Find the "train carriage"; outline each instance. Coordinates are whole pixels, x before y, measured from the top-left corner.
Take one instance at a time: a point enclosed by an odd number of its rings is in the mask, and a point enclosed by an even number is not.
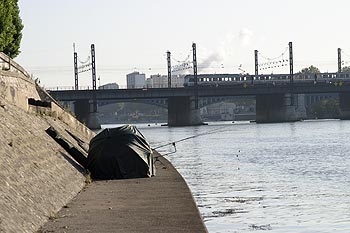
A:
[[[290,74],[262,74],[258,75],[240,74],[197,74],[198,82],[198,86],[211,86],[215,87],[227,85],[240,85],[244,84],[249,85],[257,84],[264,85],[262,84],[271,85],[288,85],[290,82]],[[320,73],[316,74],[308,73],[297,73],[293,75],[294,83],[309,83],[311,82],[315,84],[318,83],[331,83],[336,82],[345,81],[345,79],[350,79],[350,72],[344,72],[342,73]],[[194,75],[186,75],[184,79],[184,86],[189,87],[194,86]]]

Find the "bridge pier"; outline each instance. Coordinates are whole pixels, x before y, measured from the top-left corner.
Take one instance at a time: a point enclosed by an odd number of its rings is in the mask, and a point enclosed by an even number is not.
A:
[[[93,109],[92,102],[88,100],[77,100],[79,101],[75,101],[74,106],[75,111],[74,111],[76,116],[79,121],[85,124],[88,128],[93,129],[100,129],[101,127],[100,123],[97,116],[97,113],[92,111]]]
[[[306,102],[306,98],[305,94],[294,94],[294,98],[295,98],[294,102],[296,106],[295,105],[295,109],[297,120],[302,120],[307,119]]]
[[[345,120],[350,120],[350,93],[340,93],[339,96],[339,101],[340,115],[340,119]]]
[[[296,113],[296,105],[291,105],[292,103],[291,99],[293,95],[289,94],[268,94],[264,95],[256,95],[256,123],[269,123],[286,122],[290,122],[297,121],[298,117]]]
[[[199,109],[195,109],[194,98],[195,97],[169,97],[168,100],[168,126],[188,126],[203,125],[203,123],[200,117],[200,113]]]

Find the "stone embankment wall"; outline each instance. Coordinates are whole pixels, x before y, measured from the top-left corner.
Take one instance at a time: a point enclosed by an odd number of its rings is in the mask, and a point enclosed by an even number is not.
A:
[[[79,122],[71,115],[62,109],[42,90],[37,86],[33,80],[24,74],[19,72],[0,70],[0,201],[0,232],[36,232],[49,218],[53,218],[56,213],[83,188],[86,179],[84,171],[69,155],[66,151],[53,140],[44,130],[52,126],[73,145],[79,147],[77,140],[73,138],[71,134],[88,143],[95,134]],[[30,98],[41,101],[50,101],[52,106],[48,108],[27,104]]]

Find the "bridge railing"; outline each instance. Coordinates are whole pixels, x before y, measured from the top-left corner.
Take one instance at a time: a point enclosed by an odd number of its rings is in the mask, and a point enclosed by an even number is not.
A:
[[[46,90],[55,91],[62,91],[71,90],[75,90],[74,86],[58,86],[54,87],[45,87]],[[92,87],[88,86],[79,86],[79,90],[92,90]]]
[[[127,86],[125,85],[119,85],[119,88],[110,88],[102,86],[101,86],[96,89],[101,90],[119,89],[158,89],[162,87],[152,87],[134,88],[127,88]],[[53,87],[45,87],[46,90],[55,91],[60,91],[75,90],[74,87],[75,86],[57,86]],[[93,89],[92,86],[80,86],[79,85],[78,90],[91,90]],[[175,87],[173,88],[182,88],[179,86]],[[164,88],[163,86],[162,88]]]
[[[281,84],[286,85],[290,83],[290,74],[268,74],[252,75],[230,74],[201,74],[197,76],[199,77],[198,86],[213,86],[215,87],[229,85],[260,84],[271,84],[275,85]],[[325,83],[323,82],[331,83],[334,81],[346,81],[350,80],[350,72],[335,73],[324,72],[326,73],[310,74],[298,73],[294,74],[294,82],[297,83],[313,82],[316,83]],[[55,91],[74,90],[74,86],[56,86],[58,87],[53,87],[45,88],[48,90]],[[189,87],[194,86],[193,75],[186,75],[184,86]],[[92,86],[79,86],[79,90],[92,90]],[[142,88],[131,88],[134,89],[156,89],[158,88],[147,87]],[[118,90],[119,89],[131,89],[126,86],[119,86]],[[102,85],[98,90],[103,90],[104,88]],[[112,89],[107,87],[104,89]]]
[[[55,91],[62,91],[71,90],[75,90],[74,86],[57,86],[53,87],[45,87],[46,90]],[[79,85],[78,90],[91,90],[94,88],[91,86],[80,86]],[[100,89],[100,87],[97,88],[100,90],[109,89],[113,89],[111,88],[104,88],[102,85]],[[127,89],[126,86],[118,86],[120,87],[115,89]]]

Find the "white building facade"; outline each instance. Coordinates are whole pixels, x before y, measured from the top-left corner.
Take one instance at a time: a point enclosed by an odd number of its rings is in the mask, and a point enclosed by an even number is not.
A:
[[[134,73],[127,74],[127,89],[144,88],[146,87],[146,81],[145,74],[144,74],[137,72],[132,72]]]
[[[155,75],[151,75],[150,78],[148,78],[146,82],[147,86],[147,88],[167,88],[168,86],[168,79],[167,75],[162,75],[159,74]],[[178,87],[183,87],[184,85],[184,75],[173,75],[171,78],[171,87],[175,88]]]

